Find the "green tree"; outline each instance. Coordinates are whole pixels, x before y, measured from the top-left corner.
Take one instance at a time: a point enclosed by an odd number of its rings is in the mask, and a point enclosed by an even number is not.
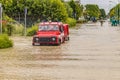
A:
[[[60,2],[62,1],[60,0],[55,1],[57,0],[51,0],[51,8],[49,10],[51,11],[50,15],[53,21],[57,19],[60,21],[65,21],[66,20],[68,16],[64,3]]]
[[[78,21],[79,17],[81,17],[82,13],[83,10],[82,5],[76,4],[76,18]]]
[[[110,17],[116,16],[115,15],[115,7],[111,9],[109,13]]]
[[[75,0],[71,0],[69,3],[69,4],[73,10],[73,18],[76,18],[76,5],[74,1]]]
[[[72,18],[73,17],[72,13],[73,15],[73,10],[69,4],[67,3],[65,3],[66,10],[69,18],[70,16]]]
[[[120,4],[117,4],[116,6],[111,9],[109,13],[110,15],[110,17],[116,17],[114,18],[119,19],[120,17],[119,18],[120,14]]]
[[[75,2],[76,1],[72,0],[69,2],[69,4],[73,10],[73,19],[74,17],[77,21],[78,19],[82,14],[82,7],[79,3],[75,3]]]
[[[99,8],[98,5],[92,4],[88,4],[84,7],[86,7],[86,11],[85,11],[88,17],[89,15],[90,19],[92,17],[96,17],[98,19],[101,13]]]
[[[101,14],[100,17],[101,18],[106,18],[106,14],[104,9],[100,9]]]
[[[3,1],[2,3],[6,3],[6,5],[2,5],[4,6],[4,12],[10,17],[14,18],[19,16],[20,13],[20,16],[24,18],[24,8],[27,7],[28,11],[27,17],[30,18],[28,19],[36,22],[38,20],[47,20],[51,19],[52,20],[56,20],[65,21],[68,16],[65,5],[64,4],[61,0],[56,0],[58,1],[54,0],[34,0],[36,1],[32,0],[16,0],[18,1],[14,0],[10,0],[11,1],[11,4],[7,3],[8,0],[6,0],[7,1],[5,2],[4,2],[5,0],[1,0]]]
[[[51,20],[54,21],[59,21],[66,22],[70,16],[70,18],[73,18],[73,11],[75,14],[75,19],[78,19],[80,17],[82,10],[81,11],[81,6],[79,4],[75,3],[75,7],[67,3],[66,3],[62,0],[0,0],[0,1],[3,5],[4,14],[5,14],[9,17],[13,19],[18,20],[20,19],[21,20],[20,23],[21,21],[24,25],[24,16],[25,12],[24,11],[25,7],[27,7],[27,23],[28,21],[27,25],[30,24],[30,25],[36,23],[36,22],[45,21]],[[69,20],[71,21],[74,19]],[[74,3],[73,4],[74,6]]]

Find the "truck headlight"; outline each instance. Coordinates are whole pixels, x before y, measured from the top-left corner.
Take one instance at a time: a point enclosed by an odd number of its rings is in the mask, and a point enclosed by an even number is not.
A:
[[[36,37],[35,40],[38,41],[40,39]]]
[[[52,37],[52,41],[55,41],[57,39],[54,37]]]

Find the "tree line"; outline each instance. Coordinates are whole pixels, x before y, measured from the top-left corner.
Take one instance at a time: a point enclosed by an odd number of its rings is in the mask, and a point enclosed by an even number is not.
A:
[[[62,21],[64,22],[68,17],[78,19],[78,17],[80,17],[82,13],[81,6],[82,5],[80,5],[77,3],[76,3],[72,0],[70,2],[66,3],[60,0],[34,0],[36,1],[32,0],[0,0],[1,4],[2,2],[4,12],[5,14],[14,19],[15,18],[20,16],[22,18],[24,17],[25,9],[26,7],[27,9],[27,17],[29,17],[29,19],[35,21],[35,22],[38,21],[46,21],[50,20],[55,21]],[[74,17],[74,12],[76,12],[76,17]],[[74,6],[71,5],[74,4]]]
[[[27,17],[34,22],[41,21],[46,21],[50,20],[55,21],[60,21],[64,22],[69,19],[66,18],[72,18],[76,20],[80,19],[79,18],[79,17],[84,16],[85,18],[90,17],[94,17],[99,18],[101,16],[105,16],[105,14],[104,10],[100,10],[98,6],[99,5],[90,4],[86,5],[85,8],[86,8],[84,12],[84,7],[85,6],[78,4],[80,3],[75,3],[74,0],[72,0],[66,3],[66,2],[63,1],[65,0],[0,0],[1,4],[2,2],[3,9],[5,14],[14,19],[19,17],[24,18],[25,8],[27,8]]]

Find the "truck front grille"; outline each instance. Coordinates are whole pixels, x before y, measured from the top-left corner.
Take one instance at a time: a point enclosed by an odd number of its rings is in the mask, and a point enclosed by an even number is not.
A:
[[[52,42],[56,42],[56,38],[54,37],[34,37],[33,41],[36,42],[41,43]],[[52,39],[55,38],[55,40]]]
[[[50,42],[50,38],[46,37],[42,37],[44,38],[39,38],[39,41],[42,42]]]

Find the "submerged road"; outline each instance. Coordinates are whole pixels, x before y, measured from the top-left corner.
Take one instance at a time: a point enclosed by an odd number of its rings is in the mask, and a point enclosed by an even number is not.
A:
[[[25,38],[23,37],[12,37],[12,38],[15,42],[13,48],[3,49],[0,50],[0,80],[120,80],[120,27],[112,27],[107,23],[109,22],[105,22],[102,27],[101,27],[99,23],[93,23],[85,24],[81,25],[81,27],[78,25],[75,29],[71,29],[70,32],[70,41],[66,42],[63,44],[59,46],[32,46],[31,44],[32,38],[30,37]]]

